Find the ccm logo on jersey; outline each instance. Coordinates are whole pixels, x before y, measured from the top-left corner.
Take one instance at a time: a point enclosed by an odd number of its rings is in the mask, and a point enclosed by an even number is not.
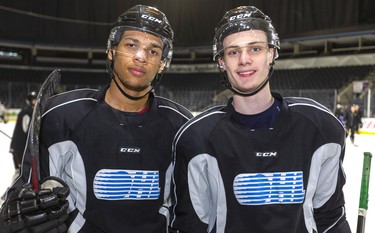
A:
[[[123,147],[120,147],[120,152],[123,153],[135,154],[139,154],[141,151],[141,149],[139,148]]]
[[[256,157],[277,157],[277,152],[256,152]]]

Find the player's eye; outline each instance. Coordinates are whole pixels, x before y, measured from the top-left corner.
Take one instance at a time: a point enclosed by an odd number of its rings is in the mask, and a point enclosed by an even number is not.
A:
[[[128,48],[133,49],[138,47],[136,44],[132,43],[127,43],[125,46]]]
[[[156,50],[150,50],[149,53],[154,56],[158,56],[159,54],[160,53]]]
[[[239,51],[235,49],[233,49],[226,51],[225,55],[226,54],[228,56],[232,56],[230,57],[235,56],[239,54]]]
[[[263,49],[264,48],[258,47],[252,47],[251,50],[253,53],[260,53]]]

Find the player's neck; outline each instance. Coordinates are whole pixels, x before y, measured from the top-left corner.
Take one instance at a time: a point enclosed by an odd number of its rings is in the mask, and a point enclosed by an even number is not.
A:
[[[105,102],[113,108],[120,111],[127,112],[139,112],[143,110],[148,104],[148,101],[149,95],[147,95],[142,98],[138,100],[132,100],[126,97],[120,93],[118,92],[113,91],[113,89],[109,88],[106,93],[105,98]]]
[[[257,114],[266,110],[271,107],[274,102],[274,99],[270,91],[266,89],[265,89],[253,96],[246,96],[246,97],[238,95],[234,95],[233,98],[233,105],[236,111],[240,113],[248,115],[252,115]]]

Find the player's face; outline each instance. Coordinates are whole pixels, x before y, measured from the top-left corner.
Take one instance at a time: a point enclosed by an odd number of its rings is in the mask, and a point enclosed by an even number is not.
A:
[[[267,77],[269,72],[270,64],[273,58],[274,50],[268,46],[266,33],[260,30],[249,30],[232,34],[224,38],[223,43],[224,53],[223,57],[219,60],[223,68],[227,73],[229,81],[233,87],[243,92],[251,92],[257,89]]]
[[[158,37],[148,33],[139,31],[125,31],[119,44],[111,51],[108,54],[109,59],[113,61],[114,76],[120,81],[123,86],[124,90],[134,95],[140,95],[146,92],[150,89],[150,85],[157,72],[161,72],[163,68],[162,57],[163,44],[161,39]]]

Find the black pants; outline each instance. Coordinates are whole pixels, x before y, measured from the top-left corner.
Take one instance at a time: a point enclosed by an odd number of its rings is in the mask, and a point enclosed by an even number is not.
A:
[[[356,125],[353,125],[349,127],[349,135],[352,142],[354,141],[356,130],[357,132],[357,128]]]

